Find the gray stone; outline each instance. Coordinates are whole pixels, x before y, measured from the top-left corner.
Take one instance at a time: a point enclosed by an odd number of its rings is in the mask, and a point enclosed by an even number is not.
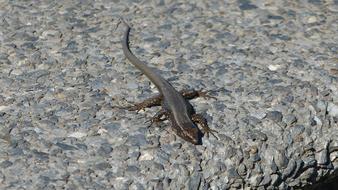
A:
[[[6,160],[0,163],[0,165],[1,168],[7,168],[13,165],[13,163],[11,161],[7,160]]]
[[[267,118],[268,118],[276,122],[281,122],[283,117],[282,113],[277,111],[272,111],[267,113]]]
[[[106,162],[102,162],[95,165],[95,167],[96,169],[101,170],[106,170],[110,168],[111,168],[111,164],[110,164]]]
[[[73,146],[63,143],[58,142],[54,145],[56,145],[62,149],[65,150],[77,150],[77,148]]]

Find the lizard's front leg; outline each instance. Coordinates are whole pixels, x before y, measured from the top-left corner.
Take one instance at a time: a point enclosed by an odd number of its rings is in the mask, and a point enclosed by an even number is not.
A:
[[[145,110],[143,109],[155,106],[160,106],[163,98],[164,97],[160,94],[145,100],[139,103],[135,103],[134,105],[123,107],[117,107],[119,108],[126,109],[130,111],[135,111],[139,112],[141,110]]]
[[[150,122],[149,126],[150,126],[154,123],[158,123],[159,122],[164,121],[168,118],[161,118],[168,112],[164,109],[162,109],[159,111],[149,120],[146,122]]]
[[[214,130],[209,128],[207,124],[207,121],[206,120],[202,115],[198,114],[194,114],[191,116],[191,120],[196,123],[201,125],[202,129],[203,127],[203,131],[207,136],[208,137],[209,137],[209,133],[212,134],[217,140],[217,138],[214,133],[216,133],[218,132]]]
[[[194,90],[190,90],[184,89],[186,90],[181,90],[180,92],[184,98],[188,99],[192,99],[197,97],[212,98],[216,100],[218,100],[214,97],[207,94],[211,91]]]

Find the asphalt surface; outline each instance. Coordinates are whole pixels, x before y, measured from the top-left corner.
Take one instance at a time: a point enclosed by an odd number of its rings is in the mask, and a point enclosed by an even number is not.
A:
[[[337,1],[306,0],[298,1],[243,0],[231,1],[177,1],[169,0],[147,1],[107,1],[0,1],[0,189],[287,189],[314,188],[337,177],[338,165],[338,114]],[[124,58],[120,43],[125,29],[120,20],[122,16],[132,27],[130,39],[133,52],[150,66],[154,68],[178,90],[187,88],[208,90],[217,100],[199,98],[191,101],[197,111],[207,119],[210,128],[218,131],[217,137],[203,137],[203,144],[196,146],[179,138],[171,129],[168,121],[149,127],[146,122],[161,108],[150,108],[138,113],[112,107],[126,106],[153,96],[157,91],[153,84]]]

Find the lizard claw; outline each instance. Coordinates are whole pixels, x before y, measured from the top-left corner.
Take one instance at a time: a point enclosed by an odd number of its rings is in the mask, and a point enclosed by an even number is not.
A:
[[[212,129],[207,129],[209,130],[205,131],[204,132],[209,139],[209,133],[213,136],[218,140],[219,140],[217,136],[216,137],[215,133],[219,134],[218,133],[217,131]]]

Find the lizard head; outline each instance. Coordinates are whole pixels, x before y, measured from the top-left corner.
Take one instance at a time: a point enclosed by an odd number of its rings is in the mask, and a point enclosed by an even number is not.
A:
[[[177,131],[177,135],[184,139],[185,140],[193,144],[197,145],[201,145],[202,143],[201,141],[202,135],[201,131],[198,128],[194,123],[190,122],[189,123],[187,122],[188,123],[184,123],[180,124],[183,125],[181,129],[185,129],[183,130]]]
[[[184,140],[196,145],[201,145],[202,143],[202,138],[203,134],[202,133],[197,126],[191,119],[188,115],[182,114],[178,114],[176,115],[170,112],[168,112],[166,116],[168,117],[172,124],[172,128],[175,133]]]

